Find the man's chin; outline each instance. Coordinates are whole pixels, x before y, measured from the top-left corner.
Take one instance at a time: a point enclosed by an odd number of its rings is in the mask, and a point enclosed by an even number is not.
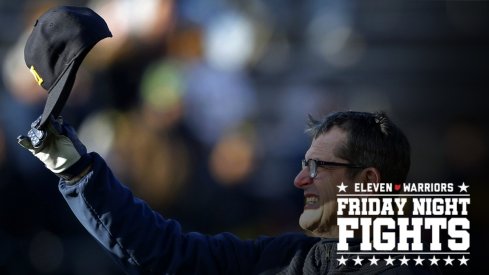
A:
[[[308,209],[304,209],[304,210],[299,219],[299,225],[304,229],[313,232],[317,229],[320,223],[321,219],[322,211],[322,207],[318,207],[320,208]]]

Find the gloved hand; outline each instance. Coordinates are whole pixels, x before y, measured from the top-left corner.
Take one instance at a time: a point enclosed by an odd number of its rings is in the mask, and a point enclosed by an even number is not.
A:
[[[55,119],[51,116],[47,125],[45,132],[41,132],[36,128],[40,122],[41,116],[31,124],[31,129],[26,136],[22,135],[17,138],[20,145],[31,152],[35,156],[43,162],[47,168],[60,177],[66,180],[70,180],[77,176],[89,167],[91,161],[91,157],[87,152],[86,148],[79,140],[74,129],[69,124],[64,124],[61,117]]]

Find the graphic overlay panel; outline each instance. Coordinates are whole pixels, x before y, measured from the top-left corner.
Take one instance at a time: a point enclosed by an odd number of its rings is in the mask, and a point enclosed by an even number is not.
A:
[[[469,185],[464,182],[459,183],[445,182],[407,183],[356,183],[352,185],[338,184],[337,202],[338,206],[337,215],[337,223],[339,227],[339,239],[337,255],[338,265],[393,265],[435,266],[444,268],[452,268],[468,267],[470,260],[470,222],[468,217],[470,201]],[[351,250],[350,244],[354,241],[360,242],[358,251]]]

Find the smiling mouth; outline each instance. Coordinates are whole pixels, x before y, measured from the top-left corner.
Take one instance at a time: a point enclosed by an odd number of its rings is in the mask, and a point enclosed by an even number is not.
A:
[[[317,206],[319,199],[317,196],[309,195],[304,197],[304,208],[306,209],[311,208],[315,208]]]

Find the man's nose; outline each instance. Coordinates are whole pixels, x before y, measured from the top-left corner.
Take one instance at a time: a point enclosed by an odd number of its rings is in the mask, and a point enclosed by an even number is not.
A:
[[[299,172],[295,178],[294,183],[294,185],[298,188],[302,188],[312,183],[313,181],[309,174],[309,169],[306,167]]]

